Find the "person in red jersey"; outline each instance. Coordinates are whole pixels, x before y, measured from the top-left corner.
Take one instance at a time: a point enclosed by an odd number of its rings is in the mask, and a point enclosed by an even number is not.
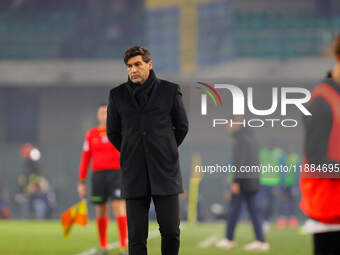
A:
[[[308,109],[312,115],[304,117],[305,134],[303,167],[300,180],[301,198],[300,206],[302,210],[309,218],[305,225],[305,230],[313,234],[314,255],[331,255],[340,254],[340,175],[340,121],[340,35],[338,35],[334,42],[334,53],[336,60],[336,64],[319,85],[314,88],[311,99],[308,105]]]
[[[80,198],[84,198],[87,189],[86,184],[86,179],[90,162],[92,159],[92,166],[93,172],[91,177],[92,191],[91,200],[96,206],[96,217],[99,239],[102,250],[102,254],[107,254],[107,230],[109,219],[109,209],[108,200],[112,199],[112,207],[117,223],[120,240],[120,253],[124,255],[127,251],[127,245],[126,241],[127,235],[127,223],[125,201],[121,197],[120,184],[121,180],[120,159],[120,153],[109,141],[107,137],[106,128],[107,105],[102,105],[98,108],[97,117],[99,124],[97,127],[92,128],[87,132],[84,143],[83,148],[79,171],[79,178],[78,191]]]

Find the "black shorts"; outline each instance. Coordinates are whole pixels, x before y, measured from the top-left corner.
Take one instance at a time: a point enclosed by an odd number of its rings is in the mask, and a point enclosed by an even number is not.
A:
[[[101,204],[106,203],[109,199],[114,200],[121,200],[121,187],[120,189],[121,181],[121,170],[104,170],[100,171],[93,171],[91,180],[92,186],[92,191],[91,202],[95,204]]]

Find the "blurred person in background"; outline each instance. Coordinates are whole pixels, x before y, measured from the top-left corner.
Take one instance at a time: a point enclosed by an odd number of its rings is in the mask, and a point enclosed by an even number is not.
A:
[[[28,205],[28,211],[30,219],[46,219],[51,218],[53,210],[56,206],[56,202],[55,195],[48,182],[46,178],[43,177],[38,163],[41,157],[40,151],[31,144],[29,143],[21,145],[19,153],[21,157],[24,161],[24,165],[22,174],[18,177],[19,190],[19,194],[17,194],[15,198],[18,203],[22,205],[23,209],[26,212],[25,206]],[[24,212],[24,217],[26,217],[26,213]]]
[[[9,198],[9,194],[7,189],[2,179],[0,182],[0,219],[9,219],[11,214],[10,208],[8,206]]]
[[[107,231],[109,220],[109,209],[108,200],[112,199],[112,208],[118,227],[120,242],[120,254],[127,254],[127,224],[125,202],[121,196],[121,178],[120,155],[119,151],[110,143],[107,137],[106,127],[107,111],[107,105],[103,104],[98,109],[97,114],[97,118],[99,125],[90,129],[87,133],[84,142],[79,171],[79,177],[78,192],[81,199],[85,197],[87,191],[86,180],[89,166],[91,159],[93,172],[91,178],[91,186],[92,190],[91,201],[96,206],[96,219],[100,245],[102,254],[107,254]]]
[[[264,222],[263,223],[263,227],[265,231],[268,231],[270,227],[270,223],[276,210],[277,199],[279,191],[279,187],[281,182],[281,172],[269,171],[267,172],[262,172],[260,176],[261,192],[260,191],[261,208]],[[278,145],[278,140],[275,138],[271,138],[269,146],[261,149],[259,153],[259,163],[264,166],[278,167],[286,165],[285,153]]]
[[[32,208],[33,218],[38,219],[50,219],[52,216],[53,210],[56,206],[56,202],[55,195],[50,186],[47,180],[43,176],[38,176],[36,179],[30,180],[29,184],[28,184],[26,189],[32,204]]]
[[[312,115],[304,117],[305,136],[304,145],[304,149],[303,170],[301,174],[300,185],[302,196],[300,204],[302,211],[310,218],[305,225],[305,231],[313,233],[314,251],[314,255],[331,255],[340,254],[340,176],[339,172],[340,156],[340,50],[340,35],[338,35],[334,42],[334,53],[336,60],[336,64],[319,85],[314,88],[308,109]],[[320,168],[324,170],[325,166],[328,173],[315,171],[312,173],[311,168],[315,169]]]
[[[189,197],[189,193],[187,190],[183,190],[185,191],[180,195],[179,199],[180,211],[180,220],[183,221],[187,221],[188,217],[188,207]],[[202,196],[198,195],[197,210],[197,221],[199,222],[203,222],[207,220],[207,214],[206,209],[207,209],[204,202],[202,198]]]
[[[299,172],[300,171],[299,167],[301,162],[300,157],[297,153],[293,152],[289,152],[286,158],[286,165],[288,166],[290,171],[281,173],[282,174],[280,190],[280,202],[278,208],[279,216],[277,220],[277,228],[283,228],[287,226],[287,224],[290,228],[294,228],[298,226],[298,221],[296,216],[297,214],[297,199],[299,192],[298,184]]]
[[[243,117],[239,116],[233,116],[233,123],[229,128],[229,132],[233,135],[234,143],[232,153],[232,165],[237,167],[237,171],[234,176],[231,186],[232,195],[226,220],[226,238],[216,243],[217,248],[230,249],[235,247],[234,234],[237,223],[241,213],[241,207],[243,200],[246,203],[254,229],[256,241],[250,243],[244,246],[244,250],[251,251],[265,251],[269,250],[269,244],[265,240],[262,225],[262,221],[257,199],[260,188],[259,177],[258,173],[241,173],[239,169],[243,166],[259,166],[258,156],[259,148],[252,129],[247,127],[242,127]]]

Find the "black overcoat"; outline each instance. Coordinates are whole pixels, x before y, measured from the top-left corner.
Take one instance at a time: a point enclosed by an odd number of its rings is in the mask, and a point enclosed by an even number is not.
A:
[[[187,115],[182,100],[182,94],[179,85],[170,82],[165,80],[158,79],[151,69],[153,77],[152,82],[138,86],[151,86],[147,100],[144,105],[140,105],[136,98],[131,90],[131,81],[122,84],[117,87],[110,90],[107,118],[107,134],[110,141],[120,152],[120,161],[122,173],[122,184],[121,189],[123,198],[133,198],[151,195],[168,195],[177,194],[183,192],[182,180],[179,163],[178,147],[182,142],[188,131],[188,124]]]

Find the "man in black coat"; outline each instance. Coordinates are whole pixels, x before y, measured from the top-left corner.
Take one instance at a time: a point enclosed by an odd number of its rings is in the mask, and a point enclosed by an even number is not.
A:
[[[110,91],[107,119],[107,134],[110,141],[121,153],[122,185],[122,195],[126,200],[129,246],[129,255],[142,255],[147,254],[146,244],[148,233],[148,214],[151,198],[154,202],[162,239],[162,255],[177,255],[179,250],[180,237],[179,222],[179,205],[178,194],[183,192],[182,181],[179,165],[178,147],[184,139],[188,131],[188,121],[182,100],[182,96],[179,85],[163,80],[158,79],[152,69],[151,55],[147,49],[136,45],[125,52],[124,59],[129,76],[128,81]]]

